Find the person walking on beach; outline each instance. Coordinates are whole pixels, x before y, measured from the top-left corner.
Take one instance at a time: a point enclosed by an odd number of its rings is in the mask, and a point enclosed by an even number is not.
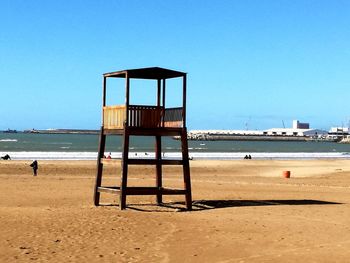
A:
[[[33,170],[33,176],[37,176],[38,164],[37,160],[33,160],[34,161],[30,164],[30,168],[31,166]]]

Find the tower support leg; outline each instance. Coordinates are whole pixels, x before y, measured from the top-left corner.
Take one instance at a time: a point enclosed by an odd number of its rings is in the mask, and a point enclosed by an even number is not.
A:
[[[127,129],[125,129],[123,139],[123,145],[122,164],[121,162],[122,168],[121,174],[120,193],[120,209],[122,210],[126,208],[126,191],[127,187],[128,167],[128,162],[129,156],[128,158],[129,152],[129,133]]]
[[[98,192],[98,187],[102,186],[101,185],[102,180],[103,164],[101,161],[101,160],[104,156],[105,147],[106,135],[104,135],[103,127],[101,127],[99,141],[99,147],[97,159],[97,171],[95,183],[94,194],[94,205],[97,206],[99,205],[100,197],[100,192]]]
[[[162,165],[161,160],[162,162],[161,149],[161,136],[156,136],[156,161],[157,159],[156,168],[156,185],[159,191],[157,194],[157,204],[161,204],[162,202],[162,195],[160,191],[161,191],[162,185]]]
[[[182,153],[183,163],[183,165],[184,187],[186,192],[185,196],[187,209],[190,210],[192,209],[192,196],[191,189],[190,170],[189,161],[188,146],[187,133],[187,129],[183,128],[181,136]]]

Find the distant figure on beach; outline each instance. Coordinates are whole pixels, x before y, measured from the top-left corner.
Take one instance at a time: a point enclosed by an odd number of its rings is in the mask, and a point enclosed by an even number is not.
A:
[[[7,154],[2,157],[1,158],[1,159],[6,160],[11,160],[10,156]]]
[[[37,176],[38,164],[37,160],[33,160],[34,161],[30,164],[30,168],[31,166],[33,170],[33,176]]]
[[[112,159],[111,154],[110,152],[107,157],[107,159]]]
[[[251,155],[248,155],[248,159],[252,159]]]
[[[244,159],[248,159],[248,155],[245,155]]]

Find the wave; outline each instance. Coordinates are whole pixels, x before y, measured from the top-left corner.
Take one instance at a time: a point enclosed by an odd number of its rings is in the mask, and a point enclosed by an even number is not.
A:
[[[0,139],[0,142],[16,142],[19,140],[15,139]]]
[[[68,142],[48,142],[50,143],[45,143],[43,144],[54,145],[71,145],[74,143]]]
[[[291,153],[279,152],[250,153],[246,152],[209,152],[205,153],[193,152],[189,153],[190,158],[201,160],[240,160],[244,158],[244,156],[250,154],[253,159],[267,160],[268,159],[280,160],[297,159],[350,159],[349,153],[345,152],[316,152],[312,153],[304,152],[295,152]],[[7,154],[9,154],[13,160],[29,160],[33,159],[42,160],[97,160],[97,152],[51,152],[33,151],[29,152],[25,151],[19,152],[0,152],[0,156]],[[154,152],[133,152],[129,153],[129,158],[146,158],[152,159],[156,158]],[[162,156],[167,159],[177,159],[182,157],[181,152],[165,152]],[[112,158],[122,158],[122,153],[120,152],[111,152]]]

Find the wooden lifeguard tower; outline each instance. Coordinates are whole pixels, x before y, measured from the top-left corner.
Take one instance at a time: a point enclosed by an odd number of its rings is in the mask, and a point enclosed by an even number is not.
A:
[[[97,160],[97,172],[94,193],[94,204],[98,207],[100,200],[100,194],[104,192],[108,193],[119,194],[120,198],[120,209],[126,209],[126,197],[129,195],[155,195],[158,204],[162,204],[162,195],[184,195],[187,209],[191,211],[192,203],[190,174],[186,122],[186,73],[157,67],[145,68],[125,70],[103,74],[103,111],[102,124],[100,133],[98,157]],[[103,172],[103,168],[106,139],[107,135],[118,135],[122,136],[122,152],[120,185],[113,187],[101,185]],[[130,81],[134,79],[154,80],[155,85],[156,105],[130,105]],[[128,187],[128,165],[156,165],[156,185],[148,187]],[[130,136],[153,136],[155,139],[155,158],[130,158],[129,153],[129,140]],[[125,79],[125,104],[116,106],[106,106],[106,100],[107,78],[120,78]],[[174,189],[164,188],[162,184],[162,165],[182,165],[184,185],[183,189]],[[166,108],[165,104],[166,84],[166,80],[175,78],[182,78],[182,107],[170,108]],[[162,147],[161,136],[180,136],[181,140],[182,158],[177,160],[171,159],[162,159]]]

